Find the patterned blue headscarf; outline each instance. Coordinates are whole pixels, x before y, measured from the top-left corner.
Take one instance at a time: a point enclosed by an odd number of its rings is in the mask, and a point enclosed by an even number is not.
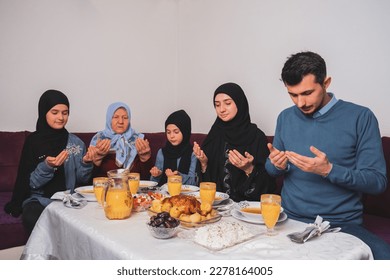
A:
[[[95,146],[98,140],[109,139],[111,140],[111,150],[114,150],[116,153],[116,161],[118,166],[128,169],[133,162],[137,154],[137,151],[135,145],[135,140],[138,138],[144,139],[144,134],[138,133],[132,128],[130,122],[128,128],[123,134],[118,134],[114,132],[111,126],[112,118],[116,110],[120,108],[124,108],[127,112],[130,121],[131,118],[131,112],[129,106],[122,102],[116,102],[108,106],[106,117],[106,122],[105,129],[99,132],[93,137],[91,141],[91,145]]]

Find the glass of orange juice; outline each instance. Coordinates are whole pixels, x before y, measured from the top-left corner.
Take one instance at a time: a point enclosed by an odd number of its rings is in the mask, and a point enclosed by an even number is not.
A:
[[[130,190],[132,194],[133,195],[137,194],[139,188],[140,182],[140,173],[129,173],[128,178],[128,182],[130,189]]]
[[[182,181],[182,176],[180,175],[171,175],[173,176],[168,176],[167,183],[168,187],[168,191],[171,196],[179,195],[181,193]]]
[[[212,206],[214,202],[216,193],[216,183],[212,182],[201,182],[200,185],[200,194],[201,204],[205,205],[204,206],[208,205]]]
[[[267,235],[276,235],[277,233],[274,229],[275,226],[280,214],[281,208],[281,197],[280,195],[270,194],[263,194],[260,199],[261,211],[264,222],[267,228]]]
[[[100,208],[103,204],[103,195],[109,184],[108,177],[96,177],[94,178],[93,179],[93,189],[96,199]]]

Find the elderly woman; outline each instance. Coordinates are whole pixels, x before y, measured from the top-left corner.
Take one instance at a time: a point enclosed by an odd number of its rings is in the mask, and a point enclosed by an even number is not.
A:
[[[22,213],[22,219],[24,227],[31,232],[40,215],[46,206],[53,201],[50,198],[57,192],[68,190],[72,193],[75,187],[88,183],[91,175],[93,167],[92,160],[95,156],[91,150],[87,152],[84,143],[76,136],[68,132],[65,128],[68,120],[70,107],[68,99],[62,92],[55,90],[47,90],[40,98],[38,106],[38,111],[39,115],[36,126],[36,131],[31,134],[27,137],[23,148],[13,194],[12,199],[5,207],[5,211],[13,216],[18,216]]]
[[[93,160],[95,167],[94,176],[107,176],[107,171],[109,170],[121,168],[140,173],[142,180],[148,180],[150,176],[149,172],[153,165],[150,146],[148,140],[144,140],[144,135],[135,131],[130,124],[131,112],[129,107],[124,102],[117,102],[110,105],[107,109],[105,129],[97,133],[92,139],[89,147],[94,150],[96,155]]]
[[[216,182],[218,191],[227,192],[234,201],[251,200],[259,201],[262,193],[272,193],[276,187],[274,179],[269,176],[265,170],[265,163],[269,153],[267,146],[267,139],[264,133],[255,124],[251,123],[249,112],[249,107],[247,99],[241,87],[234,83],[226,83],[217,88],[214,94],[213,101],[217,117],[201,147],[195,142],[193,152],[199,160],[201,168],[201,180]]]

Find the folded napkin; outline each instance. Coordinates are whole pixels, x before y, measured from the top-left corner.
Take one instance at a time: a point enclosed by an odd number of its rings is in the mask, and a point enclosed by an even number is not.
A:
[[[63,199],[63,203],[65,207],[71,208],[80,209],[87,205],[87,201],[85,199],[81,198],[76,198],[72,195],[65,193]]]
[[[314,237],[319,236],[324,233],[329,232],[337,232],[341,230],[342,229],[338,227],[336,228],[330,228],[330,223],[327,221],[323,221],[323,219],[321,216],[317,216],[315,221],[314,224],[309,224],[309,226],[302,232],[295,232],[287,235],[293,242],[302,243],[304,243],[310,239]]]

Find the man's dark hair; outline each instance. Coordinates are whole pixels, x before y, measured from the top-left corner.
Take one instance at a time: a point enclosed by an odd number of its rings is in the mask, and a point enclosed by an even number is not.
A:
[[[281,77],[285,85],[289,85],[291,86],[299,84],[306,75],[311,74],[315,75],[315,81],[322,85],[326,77],[326,64],[323,58],[319,55],[312,52],[308,51],[306,52],[302,52],[291,55],[286,61],[282,70]]]

